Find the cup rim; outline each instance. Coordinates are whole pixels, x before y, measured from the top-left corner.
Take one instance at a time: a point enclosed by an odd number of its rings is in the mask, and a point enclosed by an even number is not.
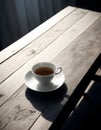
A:
[[[50,62],[41,62],[34,64],[31,69],[32,72],[35,76],[40,77],[48,77],[54,75],[56,70],[56,65],[54,63]],[[46,75],[39,75],[34,72],[33,68],[38,65],[42,65],[40,64],[52,64],[50,65],[54,66],[55,69],[53,70],[53,67],[52,69],[54,72],[52,74]],[[44,66],[47,67],[49,66]],[[39,66],[38,68],[40,68]]]

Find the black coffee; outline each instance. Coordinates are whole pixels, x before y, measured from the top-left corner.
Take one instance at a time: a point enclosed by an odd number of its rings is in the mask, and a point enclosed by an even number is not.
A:
[[[35,70],[35,72],[36,74],[41,75],[49,75],[53,73],[54,72],[51,68],[47,67],[42,67]]]

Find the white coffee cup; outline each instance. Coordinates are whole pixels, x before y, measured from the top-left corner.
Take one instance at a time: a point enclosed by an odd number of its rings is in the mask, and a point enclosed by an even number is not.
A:
[[[42,62],[38,63],[32,66],[32,70],[31,70],[33,74],[33,75],[38,82],[43,84],[47,84],[48,83],[52,80],[54,76],[60,74],[62,72],[62,68],[60,67],[56,67],[56,65],[50,62]]]

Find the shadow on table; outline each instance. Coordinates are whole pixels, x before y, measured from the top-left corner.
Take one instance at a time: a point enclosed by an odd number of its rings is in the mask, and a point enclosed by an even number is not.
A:
[[[94,11],[101,12],[101,4],[100,0],[76,0],[76,4],[78,8],[79,7],[87,9]]]
[[[101,118],[100,120],[101,116],[101,83],[97,82],[94,82],[91,87],[88,91],[86,96],[83,97],[85,98],[83,98],[78,106],[68,119],[66,120],[62,129],[60,130],[90,130],[97,129],[95,130],[101,129]]]
[[[36,109],[42,112],[42,116],[48,120],[53,121],[55,116],[56,115],[57,115],[60,110],[61,110],[62,106],[61,102],[65,99],[63,98],[69,98],[69,96],[65,93],[69,90],[68,89],[65,83],[60,87],[60,88],[54,91],[45,93],[43,92],[39,92],[33,91],[28,88],[26,90],[26,94],[25,92],[26,97]]]

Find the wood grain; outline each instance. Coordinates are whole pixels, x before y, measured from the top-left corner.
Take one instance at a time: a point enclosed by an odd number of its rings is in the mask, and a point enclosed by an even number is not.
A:
[[[66,7],[66,8],[62,10],[62,11],[58,13],[48,20],[42,24],[37,27],[37,28],[33,30],[29,33],[27,34],[23,37],[15,42],[11,45],[0,52],[0,63],[4,61],[10,57],[15,54],[20,50],[22,49],[34,40],[40,36],[45,32],[51,28],[53,26],[59,21],[66,16],[71,12],[76,9],[74,8],[76,7]]]
[[[101,13],[86,10],[71,8],[68,14],[64,13],[60,13],[61,18],[55,21],[57,23],[52,22],[42,34],[37,35],[37,39],[35,39],[30,45],[28,41],[25,44],[27,45],[26,47],[21,45],[21,47],[17,49],[22,51],[16,51],[13,53],[7,52],[9,59],[5,56],[3,60],[5,60],[0,66],[0,78],[1,82],[0,87],[0,130],[40,130],[45,129],[43,130],[48,130],[50,126],[64,105],[75,89],[78,84],[81,80],[90,67],[101,51]],[[31,69],[32,65],[41,61],[50,61],[63,68],[63,70],[65,77],[65,84],[58,90],[51,93],[38,93],[30,90],[25,87],[27,87],[24,83],[24,77],[27,72]],[[7,70],[7,72],[5,71],[7,67],[12,67],[11,72]],[[41,47],[41,43],[44,43]],[[34,52],[36,46],[36,52]],[[68,13],[68,8],[67,11]],[[12,51],[12,46],[11,49]]]
[[[24,77],[26,73],[30,70],[32,65],[38,62],[43,61],[50,61],[54,59],[58,54],[71,44],[72,44],[73,41],[79,36],[91,25],[100,17],[100,13],[92,12],[90,12],[82,18],[70,28],[64,32],[61,36],[49,45],[46,49],[42,51],[33,59],[28,62],[20,69],[13,74],[6,80],[0,85],[0,88],[1,94],[5,95],[1,98],[0,103],[0,105],[6,101],[18,88],[22,85],[24,81]],[[6,92],[7,87],[8,89]]]
[[[10,99],[4,106],[0,108],[0,130],[20,130],[18,129],[26,130],[31,126],[36,119],[37,119],[41,112],[35,109],[30,103],[27,99],[25,95],[25,90],[26,86],[24,84]],[[41,110],[44,110],[45,106],[44,108],[43,106]]]
[[[82,35],[73,42],[69,47],[65,48],[66,49],[56,57],[53,61],[54,63],[59,65],[60,67],[61,65],[65,74],[66,80],[65,80],[68,90],[67,94],[70,95],[72,94],[75,88],[81,80],[97,57],[100,53],[101,49],[101,46],[100,41],[101,30],[99,30],[99,27],[101,23],[101,17],[100,20],[97,22],[89,29]],[[41,115],[38,119],[38,121],[32,126],[31,130],[38,130],[36,129],[41,130],[43,128],[45,129],[43,130],[48,130],[52,123],[48,120],[47,120],[42,116]],[[54,119],[55,117],[55,115],[54,110],[53,113],[52,112],[51,116],[53,115]],[[50,105],[49,107],[49,108],[43,112],[49,111],[47,110],[50,109]],[[100,39],[98,40],[97,41],[98,36]],[[90,88],[88,87],[86,91],[85,92]],[[96,29],[96,33],[95,35],[95,31]],[[68,99],[69,98],[65,99],[68,100]],[[65,103],[64,101],[63,105]],[[95,42],[96,41],[98,42]]]
[[[28,61],[32,59],[39,53],[54,41],[61,35],[69,28],[81,18],[89,11],[86,10],[81,9],[77,9],[73,10],[69,16],[68,12],[66,17],[65,17],[55,25],[47,31],[37,39],[31,42],[33,43],[30,44],[22,50],[16,54],[12,57],[7,60],[1,64],[0,69],[1,76],[0,78],[0,82],[2,82],[7,78],[13,73],[26,63]],[[11,67],[8,67],[9,66]],[[5,70],[7,71],[4,71]]]
[[[0,90],[5,90],[4,92],[6,92],[4,96],[6,95],[7,97],[7,92],[11,94],[10,90],[14,89],[11,98],[9,94],[8,97],[8,101],[3,104],[2,105],[0,109],[0,116],[1,122],[0,128],[2,128],[5,130],[17,130],[21,129],[28,130],[28,129],[35,130],[43,130],[41,129],[47,130],[50,126],[57,115],[64,105],[67,100],[74,90],[76,86],[80,81],[87,71],[96,58],[100,52],[101,48],[100,39],[101,41],[101,30],[99,27],[101,24],[101,18],[97,21],[82,34],[76,39],[68,46],[63,50],[58,53],[56,57],[51,57],[51,61],[56,64],[62,67],[66,78],[65,82],[67,87],[66,93],[61,93],[61,90],[56,93],[48,94],[44,96],[39,94],[34,93],[31,91],[27,91],[25,85],[23,85],[18,84],[18,80],[19,76],[15,75],[16,81],[13,76],[10,81],[10,78],[8,82],[8,86],[7,85],[1,89]],[[10,84],[12,88],[13,89],[9,88],[7,91],[6,89]],[[11,83],[12,79],[14,81],[14,85],[13,87]],[[17,89],[16,89],[17,85],[19,85],[20,85],[18,91]],[[20,78],[21,84],[23,84],[22,78],[21,80]],[[18,74],[22,72],[21,70]],[[35,123],[33,126],[31,124]],[[27,67],[29,67],[29,63],[28,65]],[[25,67],[25,68],[23,71],[27,68]],[[96,34],[95,32],[96,29]]]

